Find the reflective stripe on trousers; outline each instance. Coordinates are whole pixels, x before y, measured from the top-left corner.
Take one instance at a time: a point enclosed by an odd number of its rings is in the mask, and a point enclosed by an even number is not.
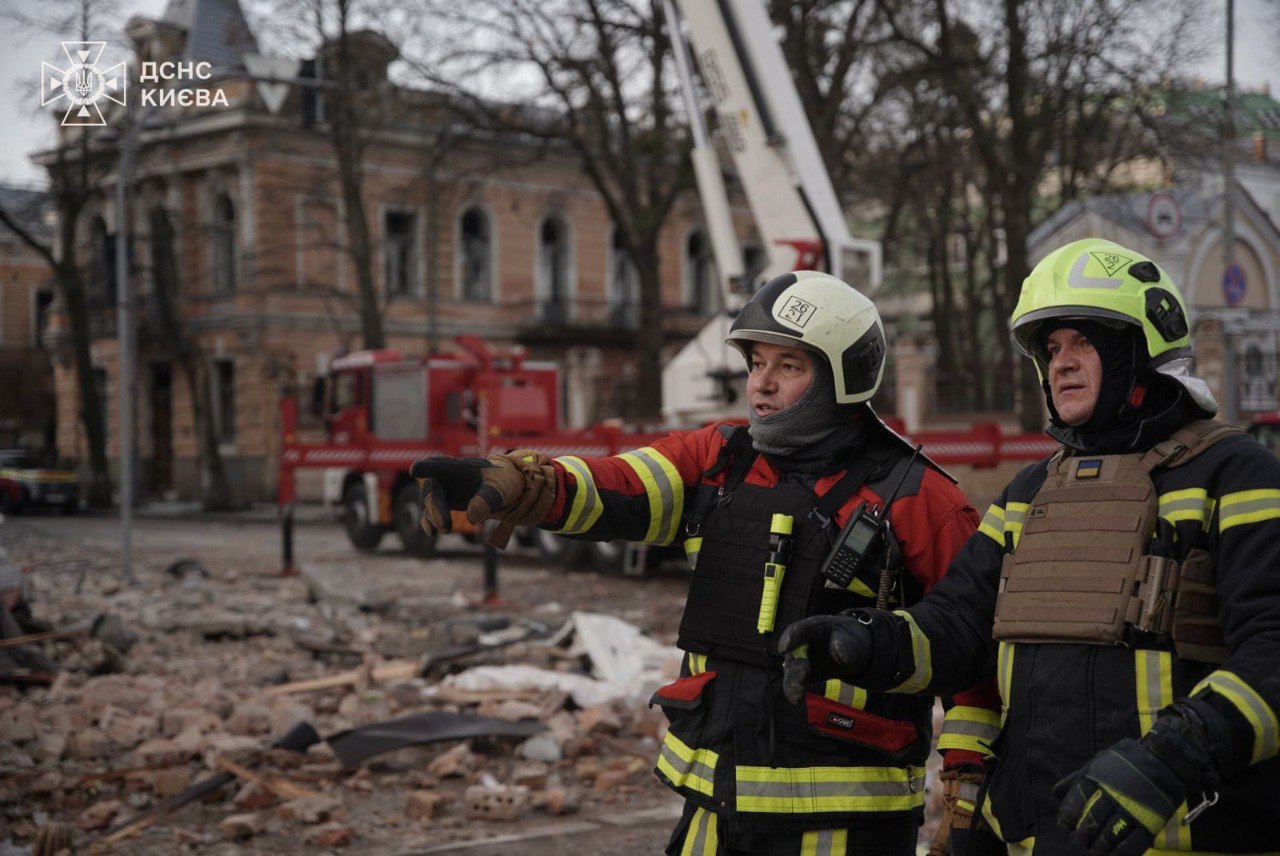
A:
[[[717,815],[700,807],[695,809],[686,831],[683,843],[679,851],[680,856],[718,856],[721,852]],[[850,830],[836,829],[808,831],[799,835],[799,846],[796,856],[847,856]]]
[[[890,812],[916,809],[924,806],[924,767],[805,767],[801,768],[738,766],[736,770],[736,808],[740,812],[803,814],[831,812]]]

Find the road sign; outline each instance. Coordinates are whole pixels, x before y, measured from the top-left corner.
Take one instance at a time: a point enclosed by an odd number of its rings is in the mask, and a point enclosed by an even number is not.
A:
[[[1245,273],[1239,263],[1233,262],[1226,267],[1223,275],[1222,284],[1223,295],[1228,306],[1238,306],[1245,296],[1247,287]]]
[[[299,60],[282,57],[270,57],[250,54],[243,57],[247,69],[257,82],[257,88],[264,104],[272,115],[277,114],[283,105],[288,93],[291,79],[296,78],[300,65]]]
[[[1152,196],[1149,202],[1145,223],[1148,230],[1156,239],[1165,240],[1175,237],[1181,230],[1182,222],[1180,207],[1174,196],[1168,193],[1157,193]]]

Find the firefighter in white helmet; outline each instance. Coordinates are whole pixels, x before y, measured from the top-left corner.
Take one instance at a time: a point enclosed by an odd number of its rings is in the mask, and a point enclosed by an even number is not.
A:
[[[414,474],[425,479],[423,523],[433,532],[448,528],[448,509],[467,508],[470,519],[499,518],[504,526],[535,525],[574,537],[668,544],[682,540],[694,572],[676,643],[685,652],[680,678],[653,694],[671,722],[655,767],[660,780],[686,798],[686,808],[665,850],[672,854],[914,854],[924,806],[924,770],[932,739],[932,697],[871,694],[839,679],[806,684],[800,708],[785,702],[777,633],[796,619],[882,603],[913,604],[938,580],[956,550],[975,529],[978,517],[950,478],[882,424],[868,403],[882,382],[887,345],[875,305],[847,284],[825,273],[802,271],[774,278],[757,293],[734,321],[728,339],[747,360],[748,425],[725,423],[668,435],[651,446],[613,457],[549,459],[525,449],[469,471],[420,461]],[[998,708],[994,684],[956,695],[940,743],[947,757],[949,790],[978,779],[982,753],[998,731]]]
[[[822,677],[854,681],[872,690],[944,692],[997,670],[1006,716],[989,791],[989,817],[1013,853],[1046,854],[1280,853],[1280,828],[1272,820],[1280,787],[1280,576],[1280,461],[1238,429],[1211,419],[1217,407],[1205,383],[1192,374],[1187,310],[1169,275],[1141,254],[1107,240],[1087,239],[1061,247],[1041,261],[1026,280],[1010,323],[1014,344],[1033,361],[1044,387],[1059,452],[1019,473],[996,500],[937,588],[916,607],[896,612],[869,610],[829,620],[809,618],[787,629],[782,639],[791,683]]]

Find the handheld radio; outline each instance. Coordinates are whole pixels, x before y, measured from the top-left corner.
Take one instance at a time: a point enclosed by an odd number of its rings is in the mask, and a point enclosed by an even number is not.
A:
[[[893,490],[881,505],[862,502],[855,509],[839,534],[835,545],[821,569],[821,574],[839,588],[849,588],[866,558],[873,553],[883,540],[890,508],[922,447],[918,444]]]

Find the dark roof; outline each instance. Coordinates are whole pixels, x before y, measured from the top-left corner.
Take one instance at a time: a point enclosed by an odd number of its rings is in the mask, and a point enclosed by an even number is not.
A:
[[[44,217],[48,207],[49,199],[47,192],[8,185],[0,184],[0,206],[35,236],[47,238],[50,231]],[[11,231],[0,222],[0,234],[8,235]]]
[[[170,0],[159,20],[180,27],[186,31],[185,58],[200,61],[206,61],[219,68],[243,68],[242,56],[247,53],[258,53],[256,41],[237,0]]]

